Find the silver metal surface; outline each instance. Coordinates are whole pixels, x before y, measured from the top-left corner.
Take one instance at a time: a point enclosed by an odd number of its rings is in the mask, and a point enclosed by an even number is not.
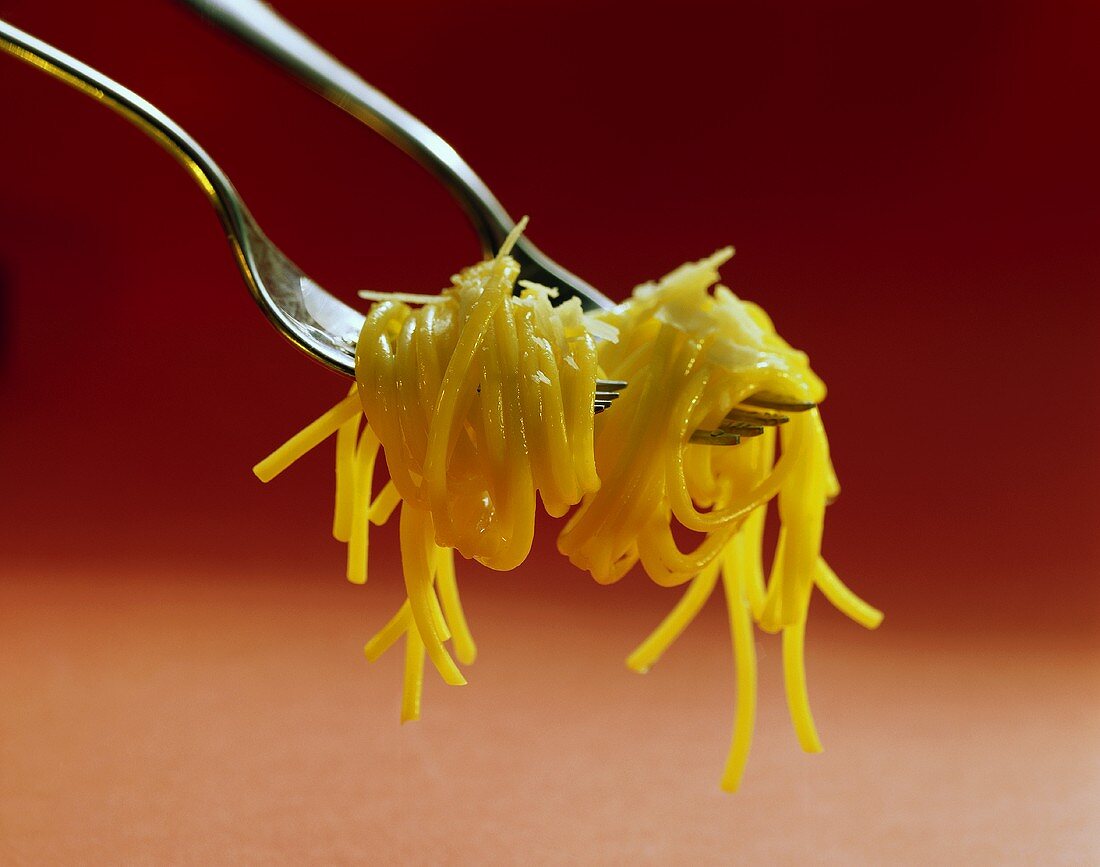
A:
[[[5,22],[0,20],[0,48],[107,105],[150,135],[181,163],[202,188],[219,215],[242,276],[259,307],[280,333],[309,355],[344,376],[354,376],[354,348],[365,317],[325,291],[266,238],[228,178],[200,145],[169,117],[141,97],[91,67]]]
[[[200,185],[219,216],[240,271],[256,303],[276,329],[301,350],[338,373],[354,378],[355,345],[365,317],[333,296],[299,269],[261,230],[227,176],[198,143],[164,113],[122,85],[67,54],[0,20],[0,48],[101,102],[146,132],[176,158]],[[464,205],[487,252],[494,252],[512,228],[512,221],[477,176],[443,140],[317,47],[264,4],[253,0],[184,0],[281,62],[337,104],[361,118],[439,176]],[[525,279],[560,287],[563,296],[577,295],[588,309],[613,306],[610,300],[521,240],[511,254],[520,261]],[[714,445],[737,445],[742,436],[759,436],[765,427],[787,422],[786,415],[734,408],[716,431],[695,431],[690,442]],[[743,404],[784,412],[801,412],[813,408],[814,404],[762,393],[745,400]],[[627,384],[621,381],[597,380],[594,412],[606,410]]]
[[[811,410],[817,405],[813,402],[794,399],[782,395],[763,392],[758,392],[745,400],[744,403],[751,406],[782,412],[801,412]]]
[[[766,428],[762,425],[757,425],[743,421],[730,420],[726,418],[719,424],[722,431],[735,434],[741,437],[753,437],[763,435]]]
[[[377,132],[422,165],[445,185],[469,217],[485,254],[493,255],[516,224],[479,176],[442,137],[345,66],[260,0],[181,0],[192,8],[290,72],[312,89]],[[523,236],[510,254],[521,264],[521,278],[559,288],[561,300],[578,296],[586,309],[611,308],[614,303],[595,288],[548,257]]]
[[[741,439],[738,434],[719,429],[715,430],[704,430],[700,429],[693,432],[689,439],[689,443],[696,444],[719,446],[725,446],[738,445]]]
[[[466,212],[486,254],[492,255],[514,226],[514,222],[484,182],[444,139],[332,56],[262,0],[180,0],[200,14],[290,72],[310,88],[361,121],[417,161],[442,182]],[[577,295],[586,309],[610,309],[615,304],[602,293],[543,254],[524,235],[511,252],[521,266],[521,278],[558,288],[562,301]],[[718,431],[696,431],[691,441],[717,445],[737,445],[741,437],[761,435],[763,426],[782,423],[786,417],[739,418],[731,414]],[[808,411],[814,404],[794,402],[781,396],[761,394],[744,401],[748,405],[791,412]],[[624,383],[602,395],[598,384],[595,406],[597,414],[608,408]]]
[[[0,19],[0,49],[44,71],[111,108],[154,138],[191,173],[217,211],[238,265],[253,298],[278,331],[313,358],[345,376],[354,377],[356,343],[365,317],[327,292],[301,270],[263,233],[227,176],[199,144],[178,125],[149,102],[98,71]],[[598,380],[594,410],[607,409],[625,382]]]
[[[712,430],[701,429],[694,431],[690,439],[691,443],[697,444],[726,446],[739,444],[742,438],[762,435],[766,427],[773,427],[787,423],[790,416],[775,412],[746,409],[744,405],[732,408],[719,423],[718,429]],[[768,393],[759,393],[744,400],[742,404],[783,410],[787,413],[803,412],[814,408],[816,403],[800,401]]]
[[[747,410],[736,406],[726,415],[725,420],[732,422],[745,422],[756,425],[773,426],[783,424],[789,421],[789,417],[778,413]]]

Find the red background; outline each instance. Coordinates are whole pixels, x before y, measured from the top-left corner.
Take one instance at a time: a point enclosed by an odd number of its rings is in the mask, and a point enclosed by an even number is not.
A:
[[[327,448],[264,489],[248,468],[347,387],[277,338],[243,290],[212,212],[187,175],[138,131],[92,101],[6,56],[0,57],[0,314],[0,691],[0,747],[10,780],[0,783],[0,843],[24,858],[202,857],[433,860],[724,860],[731,855],[997,859],[1098,855],[1100,792],[1097,740],[1098,415],[1097,182],[1100,8],[1093,3],[678,3],[658,8],[607,3],[282,2],[279,10],[455,145],[545,250],[612,296],[729,242],[739,249],[724,276],[738,294],[761,303],[832,388],[823,411],[845,493],[829,512],[825,552],[844,579],[888,614],[880,633],[867,635],[815,605],[809,639],[811,693],[829,753],[817,760],[797,755],[774,683],[762,688],[761,729],[742,795],[715,794],[729,716],[728,661],[716,610],[644,681],[621,669],[622,658],[674,600],[632,573],[621,587],[597,590],[555,555],[548,521],[535,557],[513,576],[462,569],[471,618],[484,650],[465,691],[428,684],[423,722],[397,729],[398,661],[367,668],[356,648],[388,614],[400,581],[390,532],[376,533],[374,576],[366,592],[342,585],[341,548],[329,538],[331,473]],[[443,188],[384,141],[173,3],[0,1],[0,16],[103,70],[171,114],[222,164],[269,235],[323,285],[350,299],[357,288],[433,291],[479,250]],[[531,653],[549,666],[532,680],[521,666]]]

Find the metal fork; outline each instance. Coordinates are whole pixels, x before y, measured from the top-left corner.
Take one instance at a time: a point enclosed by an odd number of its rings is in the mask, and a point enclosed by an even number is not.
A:
[[[419,163],[442,182],[468,216],[486,256],[494,254],[516,224],[485,183],[443,138],[316,44],[311,39],[280,16],[277,11],[259,0],[182,0],[201,15],[263,54],[340,108],[360,120]],[[558,288],[560,300],[578,296],[585,309],[610,309],[615,304],[596,288],[545,255],[525,235],[518,240],[511,254],[521,264],[522,278]]]
[[[268,58],[339,108],[354,116],[414,159],[444,184],[469,217],[485,253],[491,256],[515,224],[485,183],[445,140],[315,43],[262,0],[181,0],[198,13]],[[578,297],[586,309],[614,307],[613,302],[588,283],[544,255],[525,236],[520,238],[511,254],[521,263],[522,277],[559,288],[560,298]],[[741,437],[761,435],[766,427],[785,422],[788,416],[754,412],[743,408],[733,410],[716,431],[697,430],[690,441],[701,444],[737,445]],[[779,395],[760,393],[745,400],[746,405],[788,413],[806,411],[815,405]],[[600,383],[596,412],[606,409],[625,383]]]
[[[159,109],[107,76],[54,47],[0,20],[0,48],[105,104],[150,135],[189,171],[218,213],[240,271],[256,303],[275,328],[302,351],[337,372],[353,378],[356,341],[365,317],[330,294],[298,268],[261,230],[227,176],[196,141]],[[296,38],[359,87],[376,95],[391,110],[385,116],[388,129],[400,130],[405,150],[437,172],[441,153],[450,158],[451,172],[443,179],[465,205],[476,198],[487,209],[479,219],[469,205],[466,210],[490,253],[511,229],[510,219],[485,186],[444,141],[322,51],[263,4],[243,0],[241,9],[264,12],[268,24],[276,23],[280,41],[249,24],[249,41],[266,52],[269,43],[281,46],[278,60],[303,75],[313,60],[296,59],[286,35]],[[614,306],[610,300],[521,239],[522,248],[515,251],[525,275],[558,287],[564,296],[576,295],[588,309]],[[782,423],[750,410],[733,410],[717,431],[696,431],[691,442],[735,446],[742,436],[759,435],[768,424]],[[594,406],[596,414],[608,408],[627,384],[619,380],[597,380]],[[813,404],[798,404],[780,396],[758,394],[744,403],[798,412]],[[232,10],[235,4],[194,1],[192,5],[208,9]],[[472,198],[464,198],[457,190],[469,187]],[[429,151],[435,155],[433,163],[422,156]],[[464,167],[473,183],[456,170]],[[494,213],[496,221],[490,225],[485,216]]]
[[[206,193],[221,220],[242,275],[256,303],[279,332],[313,358],[345,376],[354,377],[356,344],[365,316],[333,296],[298,268],[261,230],[227,176],[198,143],[162,111],[102,73],[0,19],[0,48],[105,104],[146,132],[181,162]],[[627,383],[613,380],[598,380],[593,408],[597,413],[608,407]]]

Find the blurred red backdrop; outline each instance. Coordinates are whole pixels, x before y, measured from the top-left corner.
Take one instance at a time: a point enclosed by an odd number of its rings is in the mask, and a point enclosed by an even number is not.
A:
[[[881,634],[853,637],[855,626],[820,651],[861,656],[814,695],[855,679],[893,677],[887,667],[918,660],[950,672],[949,647],[971,648],[967,682],[992,706],[1023,701],[1046,683],[1053,704],[1070,694],[1052,672],[1096,675],[1098,482],[1098,6],[1094,3],[685,3],[628,9],[611,2],[279,2],[278,6],[308,33],[454,144],[515,215],[529,214],[531,238],[613,297],[686,261],[733,242],[739,249],[725,280],[742,296],[760,302],[832,387],[823,411],[845,493],[829,512],[826,553],[851,586],[888,612]],[[138,610],[89,625],[80,612],[137,605],[143,587],[166,581],[201,594],[232,585],[231,601],[211,596],[221,631],[260,616],[249,600],[284,598],[286,607],[254,602],[292,637],[299,628],[359,666],[355,646],[389,607],[341,587],[341,548],[328,537],[331,495],[329,453],[315,455],[265,489],[248,468],[288,434],[329,405],[346,387],[281,341],[256,312],[201,192],[165,153],[115,115],[30,67],[0,56],[0,578],[11,683],[22,684],[21,702],[42,702],[41,658],[76,659],[51,641],[97,643],[114,630],[129,631]],[[0,0],[0,17],[87,61],[154,102],[190,131],[226,169],[268,234],[319,282],[347,298],[358,288],[430,291],[479,254],[472,234],[446,192],[407,157],[175,3]],[[548,604],[598,632],[599,618],[633,617],[642,631],[672,602],[634,573],[618,588],[596,591],[554,554],[548,520],[534,558],[513,576],[465,568],[472,597],[492,610],[531,612]],[[1080,816],[1097,799],[1097,749],[1032,757],[1036,773],[1018,781],[1034,792],[1043,767],[1062,767],[1063,789],[1047,798],[1074,846],[1096,845],[1097,829]],[[729,685],[710,683],[718,716],[704,714],[713,773],[690,781],[685,798],[708,796],[718,772]],[[977,713],[966,690],[889,698],[913,703],[966,729]],[[50,810],[30,816],[16,792],[0,816],[19,832],[17,854],[48,838]],[[930,761],[963,762],[971,748],[944,727],[924,744]],[[394,545],[379,532],[374,583],[395,586]],[[1091,695],[1055,715],[1096,733],[1097,706]],[[686,856],[687,848],[591,849],[613,859]],[[1025,688],[995,679],[1058,646]],[[850,695],[842,697],[831,730],[859,726],[862,711]],[[996,848],[999,813],[974,833],[990,848],[964,851],[1005,858]],[[799,792],[818,792],[809,760],[786,768]],[[901,749],[885,721],[874,743],[886,768]],[[395,676],[355,667],[348,695],[381,678],[396,692]],[[450,714],[451,691],[429,688],[425,712]],[[965,800],[981,800],[1004,783],[998,776],[975,782]],[[392,724],[375,746],[384,753],[397,738],[394,705],[378,717]],[[24,735],[41,718],[15,708],[8,726]],[[906,853],[896,824],[871,825]],[[621,816],[603,816],[608,835],[627,834]],[[706,801],[715,812],[735,816],[738,804]],[[64,715],[64,690],[41,712]],[[62,736],[42,723],[47,754]],[[191,660],[200,679],[222,669]],[[614,664],[629,648],[600,646]],[[849,783],[853,803],[875,797]],[[177,603],[155,609],[169,626]]]

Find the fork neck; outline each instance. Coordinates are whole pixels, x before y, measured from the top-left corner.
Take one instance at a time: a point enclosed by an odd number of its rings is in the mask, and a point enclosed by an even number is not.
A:
[[[319,46],[261,0],[181,0],[189,6],[266,57],[277,62],[326,99],[363,122],[423,166],[445,185],[471,222],[485,255],[493,256],[516,224],[479,176],[444,139]],[[524,237],[517,242],[513,255],[520,262],[525,278],[558,286],[565,297],[576,294],[586,308],[610,308],[614,304],[599,291],[546,256]]]
[[[426,125],[362,79],[260,0],[182,0],[188,5],[262,54],[277,61],[319,94],[359,119],[422,165],[442,182],[467,214],[485,253],[495,252],[515,223],[483,181],[449,144]]]

